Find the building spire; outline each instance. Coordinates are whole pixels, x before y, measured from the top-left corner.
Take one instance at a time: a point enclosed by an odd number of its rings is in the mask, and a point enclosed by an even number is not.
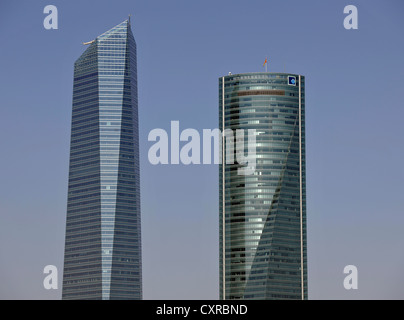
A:
[[[93,43],[94,41],[95,43],[95,38],[94,40],[86,42],[81,43],[84,45],[88,45]]]

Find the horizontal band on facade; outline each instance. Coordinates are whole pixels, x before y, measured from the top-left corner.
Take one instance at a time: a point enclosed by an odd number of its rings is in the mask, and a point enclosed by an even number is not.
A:
[[[245,91],[240,91],[236,94],[238,94],[238,96],[257,95],[277,95],[284,96],[285,94],[285,90],[249,90]]]

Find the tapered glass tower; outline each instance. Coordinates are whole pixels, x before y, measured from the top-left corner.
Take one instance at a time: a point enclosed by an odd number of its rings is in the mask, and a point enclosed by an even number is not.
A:
[[[307,299],[306,205],[305,150],[305,114],[304,77],[296,74],[274,73],[247,73],[224,76],[219,79],[219,126],[222,132],[226,129],[241,130],[254,129],[256,141],[256,169],[249,175],[240,175],[238,170],[243,164],[226,164],[225,139],[223,135],[223,159],[219,169],[220,211],[220,299]]]
[[[73,100],[67,212],[62,299],[142,299],[141,241],[138,122],[136,43],[132,34],[129,19],[87,43],[88,47],[75,63],[74,70]]]

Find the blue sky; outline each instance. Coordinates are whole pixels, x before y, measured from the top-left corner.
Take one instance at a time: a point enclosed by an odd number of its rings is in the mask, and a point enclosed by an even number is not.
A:
[[[133,31],[138,47],[143,263],[143,290],[145,299],[218,299],[218,167],[214,165],[177,165],[153,166],[148,162],[147,151],[153,143],[147,141],[147,135],[154,127],[169,130],[171,120],[180,120],[180,130],[187,128],[218,128],[218,77],[231,73],[263,71],[264,58],[269,57],[268,71],[298,73],[306,76],[307,203],[308,231],[309,299],[404,299],[404,252],[403,156],[404,139],[402,85],[404,74],[404,4],[401,0],[286,1],[174,1],[59,1],[19,1],[3,0],[0,4],[0,121],[0,299],[59,299],[61,295],[72,94],[73,63],[86,48],[80,43],[93,39],[132,15]],[[59,270],[59,290],[45,290],[42,286],[44,265],[55,264]],[[350,4],[357,5],[359,13],[359,30],[343,29],[344,7]],[[59,30],[45,30],[43,8],[49,4],[57,5],[59,15]],[[350,264],[356,265],[359,272],[359,290],[345,290],[343,268]]]

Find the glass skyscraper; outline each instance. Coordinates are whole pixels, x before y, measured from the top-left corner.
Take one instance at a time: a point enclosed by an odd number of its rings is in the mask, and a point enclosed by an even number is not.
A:
[[[74,70],[73,98],[68,195],[62,299],[142,299],[141,236],[139,168],[138,117],[136,44],[131,30],[130,21],[126,20],[88,43],[88,47],[75,63]]]
[[[220,229],[220,299],[307,299],[306,197],[305,156],[305,113],[304,76],[284,73],[245,73],[226,76],[219,78],[219,126],[222,132],[226,129],[244,129],[246,141],[248,129],[255,129],[256,163],[255,170],[250,175],[240,175],[237,169],[244,166],[236,162],[226,165],[226,140],[223,136],[222,145],[223,159],[219,169]]]

